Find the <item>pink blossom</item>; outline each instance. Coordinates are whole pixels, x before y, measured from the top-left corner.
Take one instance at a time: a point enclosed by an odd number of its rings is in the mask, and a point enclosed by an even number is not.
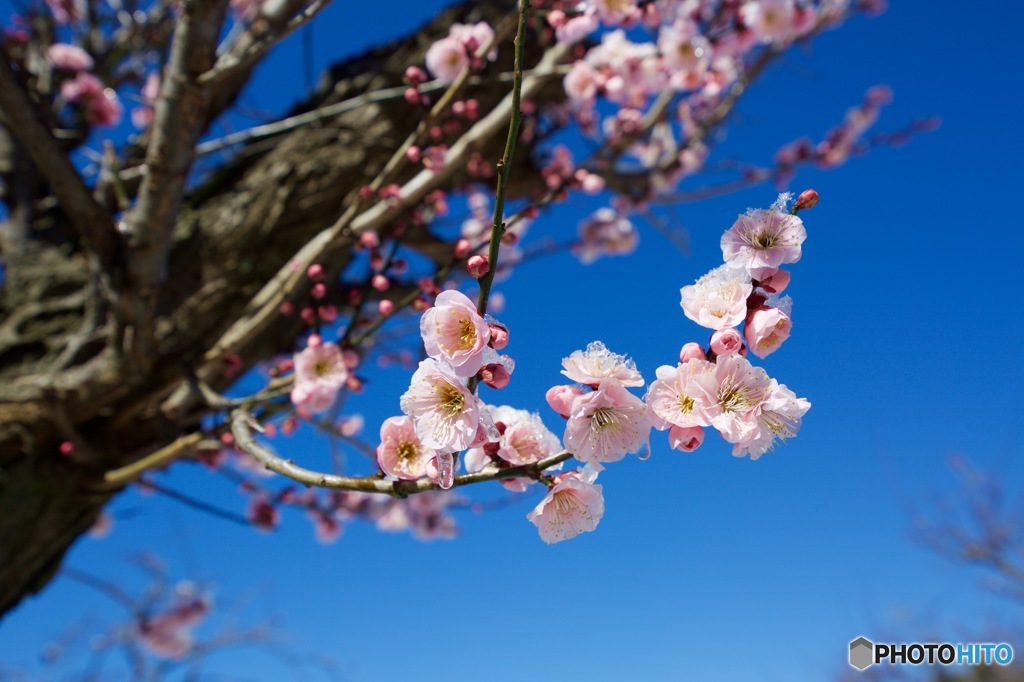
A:
[[[692,359],[676,367],[665,365],[656,370],[657,379],[652,383],[645,399],[656,419],[654,425],[659,431],[674,426],[682,427],[707,426],[711,423],[705,411],[711,400],[705,385],[696,379],[714,371],[715,365],[702,359]]]
[[[707,357],[705,351],[697,342],[688,342],[682,346],[679,356],[680,363],[685,363],[692,359],[698,359],[703,360]]]
[[[672,426],[668,435],[670,446],[671,448],[687,452],[691,452],[697,449],[703,442],[705,434],[703,428],[696,426],[685,427],[677,426]]]
[[[760,280],[759,281],[760,286],[766,291],[770,293],[780,293],[787,288],[792,277],[788,271],[780,269],[771,275]]]
[[[452,83],[469,64],[469,58],[462,44],[453,36],[449,35],[433,43],[427,51],[425,57],[427,68],[434,77],[445,83]]]
[[[277,507],[263,494],[257,494],[252,497],[246,511],[246,517],[258,530],[265,531],[270,531],[276,528],[280,520],[280,513]]]
[[[707,69],[710,63],[711,51],[710,43],[699,33],[695,24],[689,20],[679,20],[672,24],[662,27],[659,32],[658,45],[666,66],[673,74],[673,83],[692,89],[699,84],[701,76]]]
[[[694,285],[684,286],[681,290],[681,305],[686,316],[702,326],[715,330],[738,326],[743,320],[747,311],[746,300],[752,291],[752,285],[746,272],[723,265],[698,279]]]
[[[85,0],[46,0],[46,3],[52,14],[56,23],[60,25],[64,25],[77,20],[85,16],[86,10],[86,5]]]
[[[410,387],[400,399],[401,410],[413,419],[416,433],[424,446],[445,452],[463,451],[475,442],[481,418],[480,400],[471,393],[463,382],[447,365],[432,359],[422,360],[412,378]]]
[[[567,449],[580,461],[601,463],[621,460],[628,453],[635,452],[647,444],[652,423],[650,411],[645,403],[627,391],[621,383],[614,379],[604,379],[595,391],[581,395],[574,399],[563,439]]]
[[[438,295],[433,307],[424,312],[420,321],[420,329],[427,355],[448,363],[458,376],[467,377],[474,375],[483,365],[484,351],[490,339],[490,329],[470,299],[457,290],[447,290]]]
[[[327,545],[333,543],[341,536],[343,529],[342,525],[336,514],[333,510],[329,511],[314,508],[309,510],[308,515],[314,525],[314,532],[317,542]]]
[[[771,275],[783,264],[798,262],[801,256],[801,245],[806,238],[806,231],[800,218],[794,215],[772,210],[753,210],[740,216],[730,229],[722,236],[721,245],[725,262],[735,268],[744,268],[754,280]]]
[[[584,13],[571,18],[566,21],[556,28],[556,38],[559,43],[574,43],[579,42],[598,29],[600,25],[599,19],[596,11],[592,8],[588,8]]]
[[[48,48],[46,54],[49,61],[53,64],[55,68],[70,71],[84,71],[92,69],[94,63],[92,58],[85,50],[78,46],[62,43],[55,43]]]
[[[598,85],[599,73],[589,64],[585,61],[579,59],[571,68],[564,78],[563,83],[566,94],[571,102],[578,106],[588,107],[593,105],[598,91]]]
[[[563,385],[561,386],[555,386],[548,390],[545,397],[550,407],[557,413],[564,418],[568,418],[571,412],[571,405],[576,396],[582,395],[582,391],[574,387]]]
[[[450,35],[456,39],[463,45],[470,56],[476,55],[480,49],[489,44],[494,39],[494,32],[490,25],[483,21],[472,24],[462,24],[456,23],[451,26],[450,31]]]
[[[97,77],[85,72],[78,72],[74,79],[64,81],[61,85],[61,95],[67,102],[77,104],[81,107],[86,120],[93,124],[101,126],[114,126],[120,121],[122,113],[122,107],[115,91],[110,88],[105,88],[102,82]]]
[[[184,657],[192,650],[193,642],[191,632],[207,615],[211,606],[210,600],[206,595],[181,598],[178,603],[163,613],[149,617],[142,617],[136,626],[136,633],[142,643],[151,653],[160,658],[177,660]]]
[[[547,494],[527,517],[537,528],[542,540],[550,544],[574,538],[584,532],[594,531],[603,516],[604,506],[602,487],[587,480],[578,472],[569,472],[560,476],[554,486],[549,489]]]
[[[341,387],[346,384],[349,375],[344,362],[343,355],[337,345],[331,341],[317,345],[309,345],[302,351],[294,356],[295,382],[291,392],[291,400],[294,405],[304,407],[313,412],[320,412],[330,407]]]
[[[494,421],[504,424],[505,428],[498,441],[499,447],[496,453],[500,458],[515,466],[530,464],[559,453],[562,449],[560,441],[544,424],[538,414],[505,406],[489,408]]]
[[[752,0],[740,6],[740,16],[744,25],[756,35],[763,42],[773,42],[786,39],[793,32],[793,0]]]
[[[710,342],[710,349],[717,355],[725,355],[740,352],[743,344],[743,338],[738,331],[732,328],[721,330],[716,330],[712,335]]]
[[[792,323],[788,315],[778,308],[762,306],[751,311],[747,318],[744,333],[750,350],[758,357],[764,358],[778,349],[781,345],[791,335]]]
[[[756,416],[756,428],[746,439],[734,445],[733,456],[749,455],[755,460],[773,447],[776,440],[785,440],[796,435],[800,428],[802,418],[811,407],[810,402],[803,398],[797,398],[794,392],[772,379],[768,390],[768,394]]]
[[[564,369],[561,373],[570,379],[586,385],[596,385],[606,379],[613,378],[625,386],[635,387],[644,386],[644,381],[633,360],[624,355],[613,353],[600,341],[595,341],[588,344],[586,351],[575,350],[568,358],[563,358],[562,365]]]
[[[380,443],[376,450],[377,461],[383,472],[398,479],[415,480],[427,476],[427,466],[437,453],[433,450],[425,447],[417,436],[413,421],[409,416],[387,418],[380,428]]]
[[[635,19],[639,17],[639,13],[637,9],[637,0],[590,0],[587,4],[596,8],[600,19],[605,24],[609,26],[615,26]]]
[[[731,443],[738,443],[749,439],[757,427],[757,412],[766,398],[770,380],[764,370],[754,366],[738,353],[718,358],[713,371],[696,378],[709,400],[704,404],[704,414],[725,440]]]

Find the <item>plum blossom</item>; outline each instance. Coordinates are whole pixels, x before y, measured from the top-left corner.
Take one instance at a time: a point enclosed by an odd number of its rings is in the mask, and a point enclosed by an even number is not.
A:
[[[692,285],[684,286],[681,290],[681,306],[686,316],[701,326],[715,330],[738,326],[743,321],[747,311],[746,302],[753,289],[750,279],[745,271],[733,268],[727,264],[719,267],[703,276]]]
[[[697,378],[709,399],[703,407],[706,417],[726,441],[735,444],[749,439],[757,428],[757,418],[758,410],[767,397],[770,381],[764,370],[754,366],[739,354],[718,357],[713,371],[704,374]]]
[[[603,256],[616,255],[628,255],[636,249],[639,241],[639,233],[633,223],[612,208],[601,208],[579,224],[578,244],[574,246],[573,252],[585,266]]]
[[[728,329],[718,330],[713,333],[709,343],[711,351],[717,355],[725,355],[733,353],[741,352],[743,344],[743,338],[733,327]]]
[[[451,83],[459,76],[461,72],[472,64],[479,49],[490,42],[494,36],[493,29],[485,22],[469,25],[456,23],[451,26],[449,35],[433,43],[427,51],[425,57],[427,69],[438,79],[445,83]],[[494,58],[493,50],[489,57]]]
[[[637,451],[648,444],[652,422],[649,409],[644,402],[632,394],[617,379],[604,379],[595,391],[581,395],[574,399],[563,439],[567,449],[580,461],[601,463],[621,460],[626,454]]]
[[[740,216],[730,229],[722,235],[721,246],[725,262],[735,268],[745,268],[752,278],[759,280],[774,274],[782,264],[798,262],[801,256],[801,246],[806,238],[806,231],[802,221],[798,216],[773,210],[759,210],[750,211]]]
[[[541,539],[550,544],[574,538],[584,532],[594,531],[604,514],[604,503],[601,485],[594,484],[592,478],[578,471],[561,474],[540,503],[526,516],[537,528]]]
[[[556,38],[559,43],[574,43],[579,42],[598,29],[600,25],[599,17],[596,10],[592,7],[588,7],[584,12],[567,20],[556,28]]]
[[[733,452],[734,457],[748,455],[755,460],[773,447],[776,440],[783,441],[798,434],[801,424],[801,419],[811,407],[810,402],[803,398],[797,398],[794,392],[772,378],[768,391],[768,396],[763,402],[756,418],[756,428],[748,438],[734,445]]]
[[[707,426],[711,424],[705,410],[711,399],[704,384],[698,381],[699,377],[714,372],[715,365],[701,358],[690,360],[675,367],[664,365],[656,370],[657,379],[651,384],[646,397],[646,402],[656,417],[654,426],[660,430],[675,426],[680,427]]]
[[[764,358],[778,349],[785,340],[789,338],[792,327],[792,322],[789,316],[779,308],[765,306],[761,306],[749,312],[746,321],[744,332],[750,351],[760,358]]]
[[[517,466],[534,463],[558,453],[562,450],[560,440],[544,424],[538,414],[506,406],[488,407],[494,421],[503,425],[504,429],[498,441],[497,456],[512,465]]]
[[[415,480],[426,476],[428,464],[435,455],[435,451],[425,447],[417,436],[412,418],[406,416],[401,417],[390,417],[383,422],[380,431],[380,443],[376,450],[377,461],[383,472],[398,479]]]
[[[711,49],[709,41],[701,35],[695,24],[689,20],[678,20],[672,24],[661,27],[658,38],[658,48],[662,55],[665,65],[671,73],[670,82],[678,89],[693,89],[699,86],[703,75],[710,65]]]
[[[578,107],[589,107],[593,105],[598,91],[600,75],[590,64],[580,59],[571,68],[564,78],[563,83],[566,94],[571,102]]]
[[[476,307],[468,297],[454,289],[439,294],[433,307],[424,312],[420,320],[420,329],[426,351],[430,357],[447,362],[458,376],[467,377],[476,374],[483,364],[484,351],[490,339],[490,327],[478,313]]]
[[[78,72],[74,78],[63,82],[60,89],[62,98],[69,103],[78,104],[82,109],[84,116],[90,123],[101,126],[114,126],[120,121],[122,113],[122,107],[116,93],[113,89],[105,87],[100,79],[90,73]]]
[[[331,341],[324,343],[312,343],[294,357],[295,375],[295,382],[291,392],[291,401],[297,406],[302,406],[315,413],[325,410],[333,403],[340,388],[345,385],[349,375],[343,359],[343,354],[337,345]]]
[[[422,360],[412,378],[410,387],[400,399],[401,410],[413,419],[416,434],[424,446],[447,453],[464,450],[475,443],[481,421],[482,404],[476,396],[471,393],[463,381],[445,364],[433,359]]]
[[[151,616],[142,616],[135,627],[135,634],[144,646],[155,656],[166,659],[181,659],[191,651],[193,646],[192,629],[199,625],[210,611],[212,604],[211,598],[207,595],[189,594],[194,591],[189,582],[178,588],[183,592],[178,598],[178,602],[164,612]]]
[[[633,360],[624,355],[613,353],[601,341],[595,341],[588,344],[586,351],[575,350],[568,358],[563,358],[562,365],[564,369],[561,373],[574,381],[588,385],[596,385],[606,379],[615,379],[624,386],[637,387],[644,385],[644,381]]]
[[[70,71],[86,71],[92,68],[94,64],[92,57],[83,49],[77,46],[63,43],[56,43],[48,47],[45,55],[55,68]]]

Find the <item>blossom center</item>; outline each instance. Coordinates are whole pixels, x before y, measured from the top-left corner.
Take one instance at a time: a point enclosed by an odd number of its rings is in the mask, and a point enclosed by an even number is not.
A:
[[[317,359],[312,366],[312,373],[317,377],[326,377],[332,372],[332,364],[326,359]]]
[[[693,411],[694,401],[690,396],[680,395],[679,400],[679,407],[680,411],[684,414],[689,414]]]
[[[763,232],[755,236],[753,243],[754,246],[760,249],[766,250],[770,249],[775,245],[776,241],[775,235],[765,232]]]
[[[472,319],[466,317],[459,321],[457,329],[457,335],[460,350],[468,350],[474,346],[476,339],[476,328]]]
[[[417,458],[419,453],[419,449],[416,444],[410,441],[401,441],[396,448],[396,453],[398,458],[403,464],[408,465],[412,463]]]
[[[438,397],[439,409],[447,420],[452,420],[459,416],[463,411],[465,403],[465,399],[461,391],[449,384],[445,383],[438,387]]]
[[[732,413],[745,412],[750,406],[750,396],[743,386],[738,384],[731,380],[727,380],[722,383],[718,393],[718,401],[723,411]]]
[[[618,420],[614,409],[610,407],[598,407],[593,413],[591,419],[591,428],[595,431],[601,431],[609,427],[614,427],[618,425]]]

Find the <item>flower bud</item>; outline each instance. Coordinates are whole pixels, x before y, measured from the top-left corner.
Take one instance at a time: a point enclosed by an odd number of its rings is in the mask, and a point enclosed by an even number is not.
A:
[[[818,203],[819,197],[818,193],[813,189],[803,190],[798,197],[794,207],[794,212],[812,208]]]
[[[692,359],[705,359],[706,355],[704,349],[697,343],[693,342],[689,342],[682,347],[679,354],[680,362],[684,363]]]
[[[509,337],[508,329],[503,325],[499,323],[492,323],[489,325],[490,333],[490,340],[488,345],[495,350],[501,350],[507,346]]]
[[[743,344],[743,340],[739,332],[734,327],[721,330],[717,330],[713,334],[710,341],[710,348],[717,356],[726,355],[739,352]]]
[[[790,282],[791,276],[789,272],[781,269],[765,279],[760,280],[760,285],[766,292],[778,294],[785,290]]]
[[[502,363],[492,363],[483,366],[479,372],[479,375],[482,381],[491,388],[498,389],[504,388],[508,385],[510,378],[510,373]]]
[[[490,268],[488,257],[479,254],[470,257],[467,261],[466,268],[469,274],[476,279],[480,279],[486,275]]]
[[[566,419],[570,416],[572,401],[577,396],[582,395],[582,391],[574,387],[566,385],[555,386],[548,390],[545,396],[546,400],[551,408],[557,413]]]
[[[695,450],[703,443],[704,437],[704,429],[698,426],[687,427],[671,426],[668,436],[671,448],[687,452],[691,452]]]

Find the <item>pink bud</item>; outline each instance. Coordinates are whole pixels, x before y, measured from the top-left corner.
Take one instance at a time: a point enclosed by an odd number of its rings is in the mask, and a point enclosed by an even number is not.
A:
[[[75,446],[73,442],[69,441],[64,441],[60,443],[59,448],[60,453],[65,456],[69,456],[75,451]]]
[[[366,249],[370,249],[378,247],[380,243],[377,233],[373,231],[367,231],[360,234],[359,239],[360,246]]]
[[[546,400],[551,408],[564,418],[568,418],[571,412],[571,407],[573,399],[577,396],[582,395],[582,391],[572,386],[564,385],[555,386],[548,390],[545,396]]]
[[[681,364],[696,358],[705,359],[706,355],[702,347],[698,344],[694,342],[689,342],[682,347],[679,356]]]
[[[485,256],[479,254],[470,257],[467,261],[466,268],[469,274],[476,279],[480,279],[486,275],[490,268],[489,259]]]
[[[345,367],[350,370],[354,370],[360,364],[361,358],[358,352],[350,348],[347,348],[342,351],[342,359]]]
[[[327,286],[323,283],[317,283],[311,288],[310,293],[313,298],[318,299],[322,299],[326,296],[327,292]]]
[[[294,314],[295,308],[294,304],[290,301],[286,301],[281,304],[279,308],[279,312],[283,315],[288,316]]]
[[[338,311],[335,305],[327,305],[318,307],[318,315],[321,320],[328,323],[335,321],[338,316]]]
[[[507,346],[509,338],[509,333],[507,328],[503,325],[499,323],[492,323],[489,325],[490,333],[490,340],[488,345],[495,350],[501,350]]]
[[[304,323],[309,326],[313,326],[316,322],[316,311],[311,307],[305,307],[300,311],[300,316]]]
[[[462,259],[467,257],[472,249],[472,244],[466,239],[459,239],[456,243],[454,249],[455,258]]]
[[[772,275],[764,279],[760,280],[760,286],[767,291],[771,293],[780,293],[786,289],[790,282],[791,276],[789,272],[781,269]]]
[[[378,306],[378,310],[381,315],[385,317],[390,316],[394,312],[395,308],[394,302],[388,299],[384,299],[379,301]]]
[[[717,355],[726,355],[738,352],[744,343],[740,334],[736,329],[729,328],[715,331],[711,337],[710,344],[711,350]]]
[[[322,345],[322,337],[317,334],[311,334],[307,340],[307,346],[313,348],[318,347]]]
[[[405,72],[405,78],[408,83],[413,86],[417,86],[427,81],[427,74],[419,67],[414,65],[408,67]]]
[[[702,443],[704,439],[704,430],[699,426],[688,427],[672,426],[669,431],[668,437],[671,448],[687,452],[691,452],[697,449]]]
[[[813,208],[818,203],[819,197],[818,193],[814,189],[809,189],[802,192],[798,197],[793,210],[798,211]]]
[[[413,87],[409,87],[404,91],[403,96],[406,102],[411,105],[418,105],[421,101],[421,96],[417,88]]]
[[[479,370],[479,375],[485,384],[494,389],[500,389],[506,387],[510,379],[510,374],[503,364],[499,363],[492,363],[486,365]]]
[[[547,17],[548,23],[552,28],[557,28],[566,23],[566,15],[563,11],[555,9],[549,12]]]
[[[411,145],[406,151],[406,156],[408,160],[414,163],[418,163],[421,158],[421,149],[415,145]]]
[[[307,276],[311,279],[315,281],[322,281],[324,277],[325,273],[323,266],[319,264],[311,264],[307,269]]]
[[[382,292],[387,290],[390,286],[390,281],[385,275],[377,274],[371,278],[371,284],[374,289]]]

